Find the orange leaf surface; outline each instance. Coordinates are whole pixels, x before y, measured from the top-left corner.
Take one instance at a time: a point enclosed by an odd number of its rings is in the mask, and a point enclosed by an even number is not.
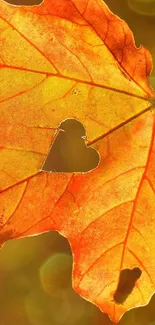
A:
[[[37,234],[50,230],[56,230],[69,239],[74,258],[73,273],[73,287],[83,297],[95,304],[104,312],[108,314],[112,321],[117,323],[125,312],[134,307],[147,304],[155,290],[155,248],[153,243],[155,234],[155,115],[149,111],[150,101],[154,100],[155,95],[147,80],[152,68],[152,61],[149,51],[143,47],[136,49],[132,33],[127,24],[111,12],[102,0],[45,0],[41,5],[29,7],[13,6],[0,0],[0,147],[0,200],[1,230],[0,234],[1,246],[9,239]],[[87,133],[88,144],[100,152],[101,161],[96,169],[86,174],[66,173],[51,173],[39,172],[48,152],[58,125],[66,118],[76,118],[83,123]],[[113,295],[116,290],[121,269],[139,267],[142,273],[133,290],[124,303],[118,304],[113,301]]]

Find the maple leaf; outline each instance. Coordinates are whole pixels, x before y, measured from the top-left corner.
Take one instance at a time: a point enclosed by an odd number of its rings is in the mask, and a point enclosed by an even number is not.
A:
[[[71,246],[74,260],[73,267],[73,288],[83,297],[95,304],[104,312],[108,314],[112,321],[117,323],[125,312],[134,307],[147,304],[155,290],[155,255],[152,241],[154,237],[155,193],[155,142],[154,137],[155,129],[154,114],[148,111],[155,96],[147,80],[152,68],[152,60],[149,51],[142,46],[137,49],[134,42],[133,35],[126,23],[111,12],[102,0],[62,0],[58,2],[46,0],[39,6],[17,7],[8,4],[0,0],[0,43],[1,49],[0,62],[1,72],[0,129],[1,149],[0,154],[1,168],[0,185],[1,245],[10,239],[42,233],[49,230],[57,230],[68,239]],[[40,171],[58,127],[65,118],[76,118],[84,125],[87,135],[87,144],[99,152],[101,159],[99,166],[94,170],[85,174],[67,173],[46,173]],[[119,304],[113,299],[116,295],[120,274],[126,269],[140,269],[141,275],[134,284],[132,292],[123,303]]]

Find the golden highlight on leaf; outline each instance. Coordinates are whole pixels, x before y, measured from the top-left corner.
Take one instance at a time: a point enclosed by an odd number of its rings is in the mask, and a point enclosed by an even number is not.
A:
[[[67,237],[72,248],[74,261],[73,270],[73,287],[83,297],[95,304],[104,312],[108,314],[112,321],[117,323],[125,312],[134,307],[147,304],[155,290],[154,260],[155,256],[152,240],[154,236],[155,194],[155,127],[154,114],[149,111],[150,103],[155,97],[154,93],[147,79],[152,69],[152,59],[148,50],[142,46],[138,50],[135,46],[133,35],[126,23],[111,12],[102,0],[61,0],[57,2],[53,0],[45,0],[40,6],[13,6],[0,0],[0,163],[0,217],[1,225],[0,240],[2,246],[7,240],[41,233],[50,230],[56,230]],[[46,158],[57,129],[61,122],[68,118],[78,119],[83,125],[87,134],[87,145],[97,150],[101,157],[100,165],[88,174],[64,173],[60,174],[39,172]],[[118,304],[112,299],[118,286],[121,270],[139,268],[142,272],[131,293],[122,304]]]

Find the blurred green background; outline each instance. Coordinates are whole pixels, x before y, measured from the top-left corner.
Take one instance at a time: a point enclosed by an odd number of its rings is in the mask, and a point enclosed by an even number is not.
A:
[[[9,240],[0,251],[0,325],[100,325],[108,325],[112,324],[107,315],[103,314],[99,309],[79,296],[73,291],[71,286],[72,256],[69,244],[65,238],[55,232],[48,232],[42,235],[16,240]],[[134,34],[137,47],[142,44],[149,48],[155,63],[155,0],[105,0],[112,11],[127,22]],[[147,306],[133,309],[125,314],[118,325],[155,325],[155,294]],[[155,90],[155,67],[149,79],[152,86]],[[27,0],[31,3],[31,0]]]

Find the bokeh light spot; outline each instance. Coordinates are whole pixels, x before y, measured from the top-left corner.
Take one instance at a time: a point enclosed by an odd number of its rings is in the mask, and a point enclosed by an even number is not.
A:
[[[72,258],[73,257],[68,254],[64,253],[55,253],[46,260],[40,268],[40,280],[43,288],[45,292],[51,295],[55,295],[60,291],[66,288],[70,285],[71,287],[71,283],[72,263]]]

